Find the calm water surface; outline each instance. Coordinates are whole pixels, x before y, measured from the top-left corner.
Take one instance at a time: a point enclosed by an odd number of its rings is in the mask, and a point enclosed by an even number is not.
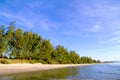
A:
[[[120,80],[120,63],[107,63],[105,64],[98,64],[86,66],[77,67],[65,68],[60,69],[48,70],[33,72],[20,73],[3,76],[0,76],[0,80]]]

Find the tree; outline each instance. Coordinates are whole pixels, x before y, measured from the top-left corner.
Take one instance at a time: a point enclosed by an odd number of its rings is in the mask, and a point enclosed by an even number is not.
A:
[[[13,34],[15,27],[14,23],[15,24],[14,22],[11,22],[7,28],[6,32],[5,33],[5,38],[7,46],[6,49],[6,53],[5,54],[9,56],[11,59],[11,55],[13,51],[12,52],[13,48],[13,41],[12,43],[13,38]]]
[[[50,44],[50,40],[43,40],[42,43],[40,55],[40,59],[48,63],[51,63],[51,53],[52,53],[54,48],[53,47],[51,43]]]
[[[79,64],[80,62],[80,56],[74,51],[70,51],[69,56],[70,62],[74,64]]]
[[[16,29],[13,33],[13,39],[11,41],[13,49],[12,50],[13,53],[10,55],[14,55],[15,58],[20,59],[21,59],[22,51],[22,44],[23,46],[22,42],[22,38],[21,40],[22,36],[22,30],[20,29]]]
[[[6,46],[5,37],[4,36],[3,25],[1,30],[1,26],[0,29],[0,57],[3,57],[3,52],[5,52]]]
[[[55,63],[59,64],[57,63],[64,64],[71,64],[88,63],[97,63],[95,62],[99,63],[100,62],[99,60],[95,60],[90,57],[86,57],[86,56],[81,57],[74,51],[69,51],[65,48],[63,47],[65,46],[58,45],[55,47],[54,48],[50,41],[51,40],[45,39],[42,38],[42,37],[35,33],[29,32],[30,31],[23,32],[23,30],[19,28],[15,28],[15,23],[13,22],[11,22],[9,26],[6,28],[2,25],[0,28],[0,57],[5,57],[13,59],[20,59],[33,60],[43,63],[47,63],[49,64],[54,63],[55,65]]]
[[[31,44],[32,40],[32,33],[30,32],[24,32],[23,35],[23,43],[24,43],[23,47],[22,51],[23,49],[23,56],[24,54],[23,58],[31,60],[32,58],[32,54],[33,56],[32,51],[32,42]]]
[[[0,26],[0,30],[4,37],[5,33],[5,27],[6,26],[2,25]]]
[[[56,58],[57,62],[63,64],[67,63],[68,52],[67,49],[66,50],[63,46],[59,45],[56,47],[57,54]]]

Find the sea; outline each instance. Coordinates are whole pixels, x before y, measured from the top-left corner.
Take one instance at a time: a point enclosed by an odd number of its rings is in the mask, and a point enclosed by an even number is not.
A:
[[[28,72],[20,73],[12,74],[1,76],[0,75],[0,80],[120,80],[120,63],[99,63],[101,64],[96,64],[84,66],[64,68],[56,69],[47,70],[39,71]]]

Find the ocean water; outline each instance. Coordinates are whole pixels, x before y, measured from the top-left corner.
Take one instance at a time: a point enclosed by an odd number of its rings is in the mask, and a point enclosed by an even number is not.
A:
[[[2,76],[0,76],[0,80],[120,80],[120,63],[107,63],[103,64],[98,64],[85,66],[77,67],[64,68],[58,69],[48,70],[40,71],[30,72],[20,73],[8,75]]]

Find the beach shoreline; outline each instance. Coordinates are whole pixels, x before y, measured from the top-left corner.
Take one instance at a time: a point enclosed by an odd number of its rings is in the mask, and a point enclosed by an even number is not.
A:
[[[92,64],[38,64],[40,63],[36,64],[32,64],[27,63],[23,64],[0,64],[0,76],[4,76],[5,75],[17,73],[24,72],[37,71],[45,70],[52,69],[63,68],[70,67],[74,67],[81,66],[94,65]]]

